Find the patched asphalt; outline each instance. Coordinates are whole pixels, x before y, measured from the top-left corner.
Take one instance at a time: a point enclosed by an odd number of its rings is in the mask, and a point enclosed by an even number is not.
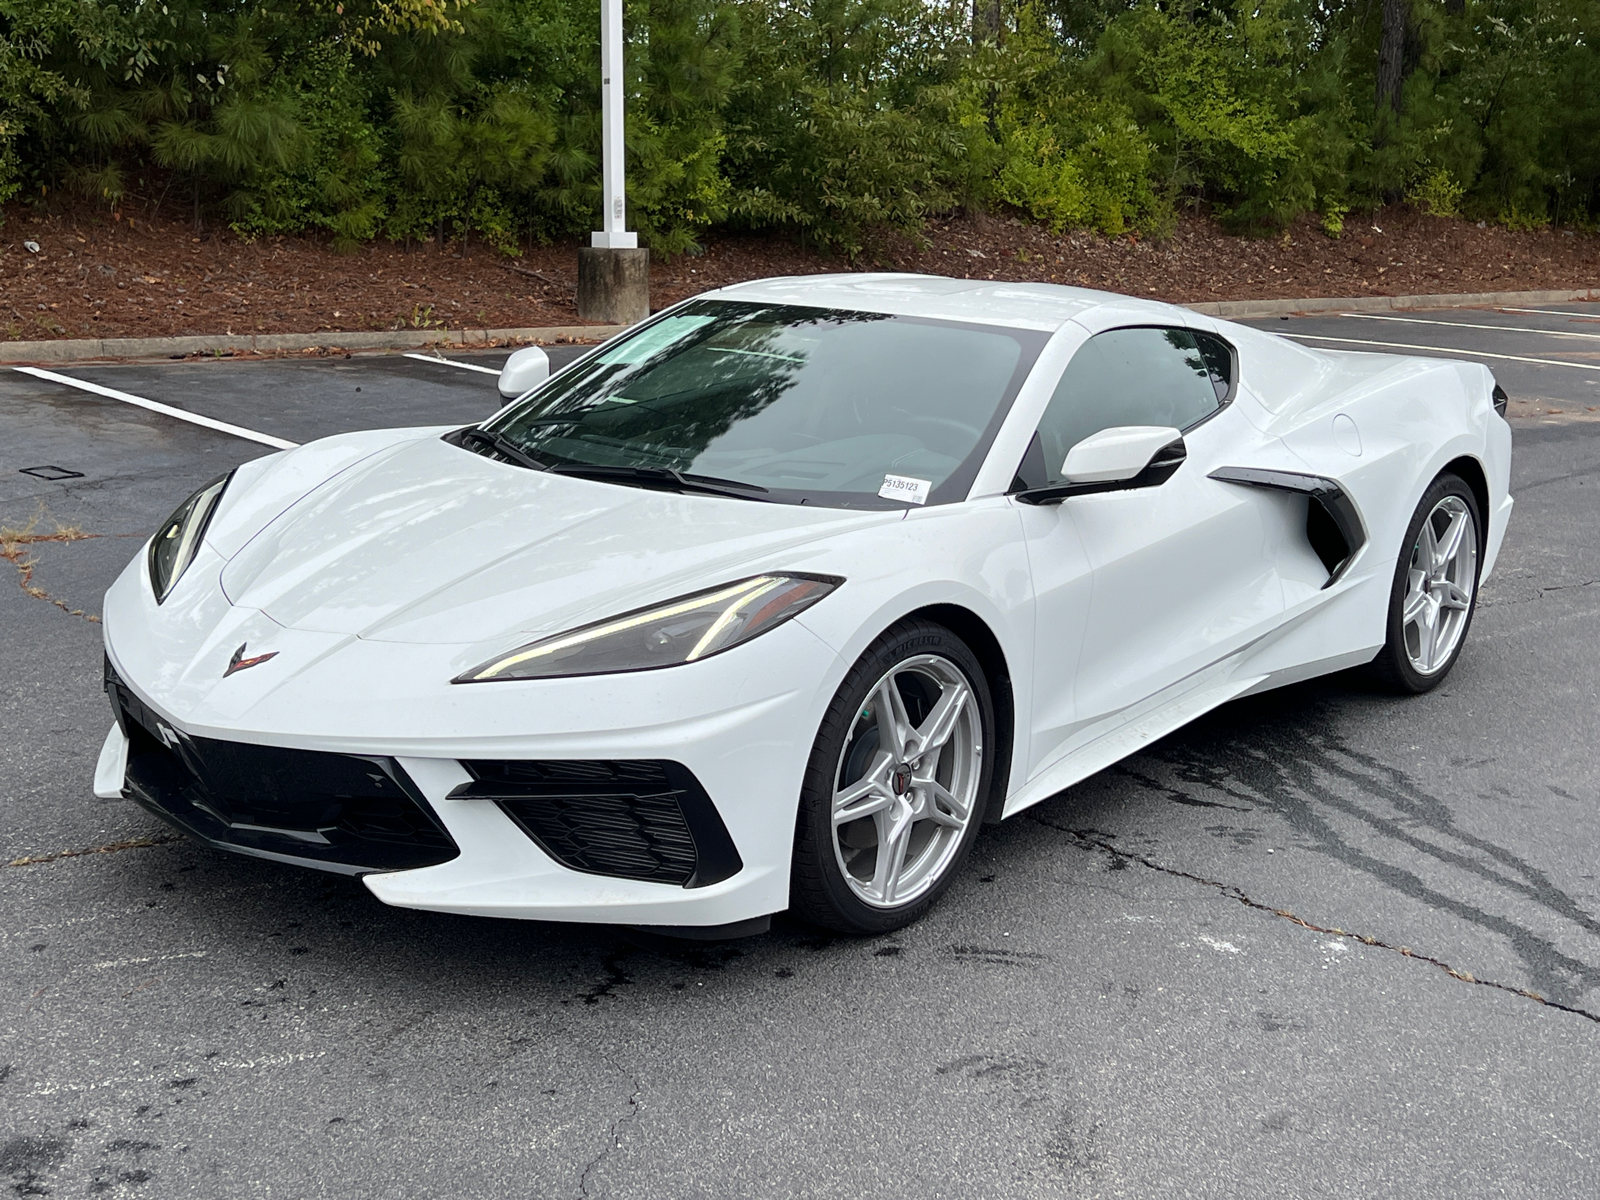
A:
[[[1405,323],[1330,316],[1251,322],[1335,349],[1366,340],[1482,353],[1514,398],[1517,511],[1460,663],[1438,692],[1405,701],[1376,693],[1354,672],[1232,704],[983,836],[955,888],[925,921],[888,939],[834,940],[782,918],[766,936],[709,947],[658,942],[605,928],[499,922],[386,909],[357,882],[238,858],[180,842],[128,802],[95,800],[89,780],[111,714],[100,690],[99,597],[151,530],[195,485],[268,448],[10,371],[0,372],[0,525],[78,525],[92,538],[27,545],[33,595],[0,576],[8,668],[0,685],[0,865],[0,891],[0,1181],[20,1195],[189,1197],[1170,1196],[1583,1195],[1599,1188],[1600,863],[1600,413],[1600,336],[1600,317],[1476,310],[1407,314]],[[498,406],[491,377],[394,355],[344,359],[59,368],[63,373],[298,442],[348,428],[469,421]],[[55,483],[19,472],[45,464],[83,473]]]

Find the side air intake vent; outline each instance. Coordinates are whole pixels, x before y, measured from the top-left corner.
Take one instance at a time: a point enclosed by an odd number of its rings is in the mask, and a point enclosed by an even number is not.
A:
[[[1366,532],[1355,504],[1336,481],[1308,474],[1255,468],[1223,467],[1210,472],[1209,478],[1243,486],[1259,487],[1305,495],[1309,499],[1306,532],[1308,543],[1330,573],[1324,587],[1330,586],[1339,578],[1366,540]]]
[[[451,792],[452,798],[493,800],[540,848],[567,867],[587,873],[696,887],[717,883],[742,869],[742,862],[719,814],[694,775],[679,763],[661,760],[475,760],[462,763],[474,779]]]

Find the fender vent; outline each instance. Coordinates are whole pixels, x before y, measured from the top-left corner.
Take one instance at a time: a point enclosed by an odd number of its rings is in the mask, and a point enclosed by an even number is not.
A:
[[[1341,575],[1366,541],[1366,531],[1355,504],[1337,481],[1308,474],[1258,468],[1222,467],[1210,473],[1209,478],[1242,486],[1257,487],[1305,495],[1309,499],[1306,532],[1308,543],[1330,573],[1324,587],[1331,586]]]
[[[1353,550],[1325,505],[1314,498],[1308,505],[1306,532],[1309,543],[1332,577],[1351,556]]]

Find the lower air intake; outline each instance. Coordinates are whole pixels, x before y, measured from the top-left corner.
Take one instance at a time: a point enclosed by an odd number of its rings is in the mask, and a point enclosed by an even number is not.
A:
[[[162,720],[117,675],[107,659],[104,685],[130,745],[123,794],[195,839],[218,848],[347,874],[411,869],[439,864],[459,856],[459,850],[407,775],[392,758],[275,747],[195,736]]]
[[[475,760],[462,763],[474,780],[454,790],[452,798],[492,800],[552,858],[572,869],[593,874],[696,887],[717,883],[742,869],[742,862],[718,813],[695,776],[679,763],[659,760]]]

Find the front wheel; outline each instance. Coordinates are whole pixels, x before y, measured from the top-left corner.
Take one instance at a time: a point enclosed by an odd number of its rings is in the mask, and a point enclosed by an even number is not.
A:
[[[1444,679],[1458,658],[1475,610],[1480,566],[1481,519],[1476,499],[1467,484],[1454,474],[1443,474],[1431,484],[1410,521],[1391,591],[1386,644],[1371,666],[1380,680],[1395,690],[1416,695],[1432,689]]]
[[[986,678],[974,654],[956,634],[932,622],[913,620],[894,626],[872,644],[846,677],[824,717],[804,778],[798,815],[791,892],[792,907],[814,923],[849,934],[875,934],[897,929],[921,917],[944,890],[967,855],[981,822],[992,779],[993,704]]]

